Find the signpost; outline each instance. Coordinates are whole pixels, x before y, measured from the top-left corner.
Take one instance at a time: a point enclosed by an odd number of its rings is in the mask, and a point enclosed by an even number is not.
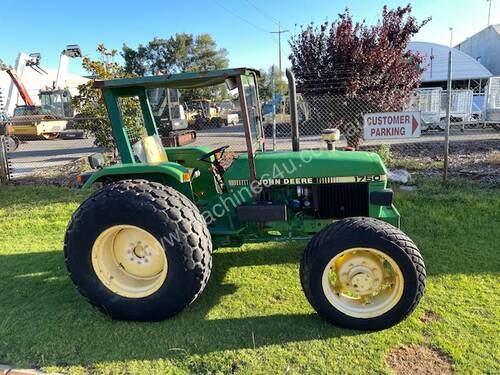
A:
[[[421,121],[420,112],[386,112],[382,113],[368,113],[364,115],[364,140],[385,139],[417,138],[421,136]]]

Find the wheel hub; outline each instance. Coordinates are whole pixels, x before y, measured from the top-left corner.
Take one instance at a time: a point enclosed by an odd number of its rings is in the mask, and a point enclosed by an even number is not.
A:
[[[379,250],[371,248],[350,248],[335,256],[327,265],[323,273],[322,283],[324,293],[329,302],[342,312],[350,316],[361,318],[371,318],[382,314],[394,306],[399,300],[403,292],[404,279],[399,267],[393,259]]]
[[[134,255],[138,258],[142,259],[146,257],[147,255],[145,247],[139,242],[136,246],[134,246],[132,251]],[[147,248],[147,245],[146,246]]]
[[[127,225],[118,225],[108,229],[99,236],[94,245],[92,251],[93,255],[92,260],[95,271],[100,280],[109,288],[116,293],[123,296],[140,298],[151,294],[161,286],[166,277],[168,265],[164,249],[157,239],[148,232],[138,227]]]
[[[367,270],[368,271],[362,271],[354,274],[351,278],[350,284],[351,284],[354,291],[362,295],[367,294],[371,294],[376,290],[377,284],[380,285],[380,284],[375,277],[371,271]]]
[[[377,291],[381,287],[383,276],[383,270],[380,261],[375,257],[369,253],[365,252],[357,252],[339,262],[338,272],[340,275],[340,285],[342,289],[358,295],[368,295]]]
[[[163,268],[161,249],[154,245],[149,238],[139,231],[130,229],[122,229],[116,236],[113,245],[114,254],[119,264],[130,276],[138,278],[149,278],[154,277],[160,273]]]

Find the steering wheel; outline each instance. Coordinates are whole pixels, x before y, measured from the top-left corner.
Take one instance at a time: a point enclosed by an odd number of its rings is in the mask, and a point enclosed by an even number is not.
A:
[[[215,161],[217,162],[221,160],[223,156],[226,149],[230,147],[229,145],[225,145],[225,146],[220,147],[210,152],[205,154],[199,158],[197,159],[211,164],[213,162],[209,160],[213,155],[215,157]]]

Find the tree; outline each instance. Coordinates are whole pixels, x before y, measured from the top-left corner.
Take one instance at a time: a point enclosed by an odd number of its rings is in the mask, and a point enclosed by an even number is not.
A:
[[[160,72],[167,74],[172,74],[182,72],[186,72],[201,71],[226,68],[228,66],[227,49],[217,49],[217,45],[214,39],[208,34],[201,34],[197,36],[193,36],[193,34],[181,33],[166,39],[156,37],[145,46],[141,44],[135,51],[124,43],[121,54],[125,61],[125,71],[132,74],[143,75],[149,74],[154,75]]]
[[[227,53],[226,49],[218,49],[215,40],[208,34],[201,34],[197,36],[193,36],[193,34],[181,33],[166,39],[155,38],[145,46],[141,44],[135,51],[124,43],[121,54],[125,61],[125,72],[139,75],[172,74],[183,72],[195,72],[227,68],[228,64]],[[185,101],[215,96],[219,98],[226,95],[224,88],[206,88],[208,89],[184,90],[181,91]]]
[[[327,21],[317,27],[311,24],[290,40],[291,53],[290,57],[298,88],[306,99],[312,102],[320,96],[332,98],[331,108],[340,103],[346,108],[333,111],[329,110],[327,115],[320,119],[326,127],[338,127],[345,133],[351,146],[357,147],[362,135],[363,113],[370,112],[400,110],[408,99],[411,91],[419,85],[420,80],[422,57],[406,49],[408,42],[431,18],[419,23],[411,14],[411,5],[390,10],[384,5],[381,20],[375,25],[369,26],[362,22],[354,22],[348,8],[331,23]],[[311,108],[311,116],[319,116],[319,108]]]
[[[259,95],[262,101],[268,101],[272,99],[272,88],[273,66],[267,71],[261,71],[261,76],[258,82]],[[274,75],[275,93],[278,94],[285,95],[288,89],[287,83],[284,79],[282,74],[277,67],[274,67]]]
[[[121,78],[133,76],[132,74],[125,72],[124,67],[114,61],[118,51],[108,49],[101,43],[97,49],[99,56],[99,60],[93,60],[88,57],[84,57],[82,63],[83,68],[88,72],[92,79],[78,87],[79,95],[73,98],[73,104],[77,112],[79,117],[84,120],[79,120],[77,125],[81,126],[93,135],[95,145],[109,150],[116,151],[116,146],[112,134],[112,130],[107,118],[107,112],[100,90],[92,88],[93,83],[98,79],[108,79]],[[120,105],[126,129],[131,138],[138,137],[142,129],[140,110],[139,102],[134,98],[121,98]]]

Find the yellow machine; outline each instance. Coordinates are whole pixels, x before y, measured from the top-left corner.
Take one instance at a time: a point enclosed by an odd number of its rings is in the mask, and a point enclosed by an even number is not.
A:
[[[16,136],[21,139],[46,139],[48,140],[57,138],[66,128],[67,124],[67,120],[62,119],[50,114],[44,113],[41,107],[35,106],[17,106],[12,117],[10,118],[14,134]]]
[[[199,129],[209,128],[220,127],[224,124],[224,122],[221,116],[220,109],[216,106],[208,99],[197,99],[199,100],[194,100],[188,105],[186,105],[187,109],[186,117],[188,122],[189,126]]]

